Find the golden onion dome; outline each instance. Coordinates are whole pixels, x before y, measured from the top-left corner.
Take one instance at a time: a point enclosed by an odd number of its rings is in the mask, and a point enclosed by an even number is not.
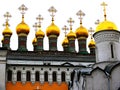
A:
[[[68,38],[66,36],[62,43],[62,46],[70,44],[69,43]]]
[[[94,38],[92,38],[88,45],[89,48],[95,48],[95,41],[92,39]]]
[[[67,35],[68,38],[76,38],[76,34],[71,30],[70,31]]]
[[[46,32],[47,36],[51,35],[55,35],[59,36],[60,32],[60,30],[58,26],[57,26],[52,22],[50,26],[47,27]]]
[[[3,30],[2,34],[5,35],[12,35],[12,31],[10,30],[8,26],[5,26],[7,27]]]
[[[117,27],[113,22],[106,20],[104,21],[97,25],[99,26],[96,27],[96,31],[95,32],[106,30],[117,30]]]
[[[87,37],[88,37],[88,30],[84,27],[82,25],[76,29],[76,34],[77,38],[82,36]]]
[[[36,44],[37,42],[37,38],[35,37],[32,42],[32,44]]]
[[[17,25],[16,30],[17,34],[23,33],[28,34],[30,29],[28,25],[23,21],[21,23]]]
[[[44,37],[45,36],[44,32],[40,29],[36,32],[36,37]]]

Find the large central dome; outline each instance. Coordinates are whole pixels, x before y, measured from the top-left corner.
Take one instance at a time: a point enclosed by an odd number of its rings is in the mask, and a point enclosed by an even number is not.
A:
[[[101,31],[104,30],[117,30],[117,27],[113,22],[105,20],[106,21],[104,21],[97,25],[99,26],[96,27],[96,31],[95,32]]]

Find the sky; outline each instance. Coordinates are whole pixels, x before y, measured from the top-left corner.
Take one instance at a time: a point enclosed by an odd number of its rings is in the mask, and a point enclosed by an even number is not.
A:
[[[57,11],[55,14],[55,23],[60,29],[60,35],[58,38],[58,50],[60,51],[64,50],[63,49],[61,44],[64,38],[64,32],[62,29],[63,26],[66,25],[69,27],[69,25],[67,22],[67,20],[71,17],[75,21],[73,25],[73,31],[74,31],[80,26],[78,16],[76,16],[76,13],[80,10],[82,10],[85,14],[85,16],[83,18],[83,26],[87,28],[89,30],[90,27],[92,27],[95,31],[96,27],[95,22],[98,18],[101,22],[102,21],[104,20],[103,13],[103,7],[99,5],[104,1],[102,0],[0,0],[0,40],[2,39],[2,31],[4,30],[3,23],[5,23],[5,19],[3,15],[7,12],[8,12],[13,16],[9,19],[10,29],[12,30],[13,34],[11,38],[11,44],[10,46],[12,50],[17,50],[18,44],[18,38],[16,32],[16,27],[21,21],[21,16],[22,16],[19,10],[18,9],[23,3],[28,9],[25,13],[25,22],[29,25],[30,29],[30,32],[28,36],[27,45],[28,50],[31,51],[33,50],[32,41],[34,39],[35,35],[35,28],[33,28],[33,26],[36,21],[36,17],[40,14],[44,19],[41,26],[42,29],[45,33],[46,35],[46,29],[51,23],[51,17],[49,11],[48,13],[48,9],[52,6],[54,6]],[[119,31],[120,27],[120,15],[119,10],[120,6],[119,4],[119,0],[104,0],[108,5],[106,8],[107,16],[107,20],[114,22],[117,26]],[[44,50],[48,50],[48,40],[47,36],[45,36],[44,41]],[[77,47],[76,48],[76,52],[78,49],[78,47]],[[77,46],[77,39],[76,41],[76,45]],[[88,43],[89,41],[91,39],[88,39]]]

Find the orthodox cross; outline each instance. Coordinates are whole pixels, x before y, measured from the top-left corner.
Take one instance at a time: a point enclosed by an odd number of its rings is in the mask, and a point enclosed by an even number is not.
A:
[[[52,14],[50,16],[52,17],[52,21],[54,21],[54,15],[55,17],[54,13],[58,12],[57,11],[53,6],[49,8],[48,11]]]
[[[74,22],[75,21],[71,18],[68,18],[70,19],[66,21],[70,24],[70,30],[72,30],[72,25]]]
[[[75,14],[79,17],[80,21],[80,25],[82,25],[82,17],[85,16],[85,13],[80,10]]]
[[[28,8],[23,4],[18,8],[21,12],[22,16],[22,21],[24,21],[24,17],[25,11],[27,11]]]
[[[38,26],[36,22],[33,26],[35,29],[35,33],[37,30],[37,28]]]
[[[3,26],[7,26],[6,25],[10,26],[8,23],[9,18],[12,17],[10,13],[8,12],[7,11],[4,15],[4,16],[6,19],[6,24],[3,24]]]
[[[106,15],[107,17],[106,12],[106,6],[108,5],[104,2],[100,5],[103,6],[104,16],[104,17],[106,21]]]
[[[35,19],[38,20],[38,26],[40,29],[41,25],[41,21],[43,20],[43,17],[40,15],[37,15],[39,16]]]
[[[64,27],[61,29],[64,30],[65,36],[66,38],[68,28],[65,24]]]
[[[101,22],[100,21],[98,18],[95,22],[96,26],[97,25]]]
[[[94,31],[92,27],[90,27],[89,31],[91,36],[91,40],[93,37],[93,33]]]

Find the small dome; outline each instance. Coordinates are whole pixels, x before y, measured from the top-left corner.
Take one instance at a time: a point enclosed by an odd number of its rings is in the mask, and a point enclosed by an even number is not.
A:
[[[88,37],[88,31],[85,27],[81,26],[76,29],[76,34],[77,38],[82,36],[87,37]]]
[[[55,35],[59,36],[60,32],[60,29],[52,22],[50,26],[47,27],[46,32],[47,36],[51,35]]]
[[[71,30],[70,31],[67,35],[68,38],[76,38],[76,34]]]
[[[35,37],[32,42],[32,44],[36,44],[37,42],[37,38]]]
[[[30,29],[28,25],[23,21],[21,23],[17,25],[16,30],[17,34],[23,33],[28,34]]]
[[[92,38],[88,45],[89,48],[95,48],[95,42]]]
[[[99,26],[96,27],[96,31],[95,32],[101,31],[104,30],[117,30],[117,27],[113,22],[105,20],[106,21],[104,21],[97,25]]]
[[[5,26],[7,27],[3,30],[2,34],[5,35],[12,35],[12,31],[10,30],[8,26]]]
[[[44,37],[45,36],[44,32],[40,29],[36,32],[36,37]]]
[[[68,38],[66,36],[62,43],[62,46],[70,44],[69,43]]]

